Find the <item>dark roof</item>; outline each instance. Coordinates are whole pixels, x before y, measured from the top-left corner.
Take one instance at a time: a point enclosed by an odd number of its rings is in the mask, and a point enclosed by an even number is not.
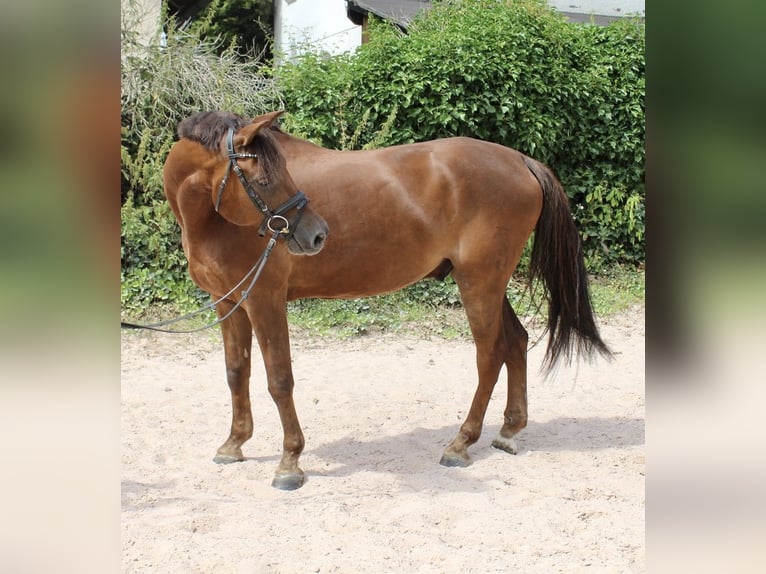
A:
[[[361,25],[365,15],[371,13],[383,19],[396,24],[405,29],[408,25],[421,10],[427,10],[431,8],[431,2],[428,0],[347,0],[347,14],[349,19],[356,25]]]

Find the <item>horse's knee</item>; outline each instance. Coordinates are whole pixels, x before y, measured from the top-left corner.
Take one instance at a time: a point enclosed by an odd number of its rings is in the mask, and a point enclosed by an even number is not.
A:
[[[268,382],[268,390],[273,400],[278,402],[283,399],[292,397],[294,385],[293,377],[289,376],[280,377],[270,378]]]
[[[248,381],[250,376],[250,370],[249,365],[241,365],[227,366],[226,373],[227,382],[230,387],[236,387],[243,383]]]

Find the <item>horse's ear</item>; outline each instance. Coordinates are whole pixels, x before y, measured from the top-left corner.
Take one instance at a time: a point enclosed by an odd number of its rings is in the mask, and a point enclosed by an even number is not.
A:
[[[234,142],[236,147],[245,147],[250,144],[255,136],[263,129],[267,128],[280,116],[285,112],[283,111],[274,111],[254,118],[252,122],[238,131],[235,135]]]

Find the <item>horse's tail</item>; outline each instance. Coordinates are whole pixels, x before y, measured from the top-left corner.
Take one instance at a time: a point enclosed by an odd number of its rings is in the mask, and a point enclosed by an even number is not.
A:
[[[550,169],[534,159],[524,157],[525,164],[539,182],[543,192],[543,205],[541,214],[536,225],[530,264],[530,281],[542,280],[547,290],[548,310],[547,329],[550,335],[544,361],[544,368],[549,371],[563,355],[569,363],[575,350],[581,356],[590,359],[596,351],[607,357],[611,357],[612,353],[600,337],[593,313],[580,238],[570,211],[568,199],[560,183]]]

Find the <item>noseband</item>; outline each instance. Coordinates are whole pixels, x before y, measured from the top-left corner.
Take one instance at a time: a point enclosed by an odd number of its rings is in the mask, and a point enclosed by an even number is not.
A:
[[[303,210],[310,201],[301,190],[299,191],[282,204],[272,211],[249,183],[237,162],[241,158],[257,158],[257,154],[243,152],[235,153],[233,144],[234,128],[229,128],[227,136],[227,150],[229,162],[226,173],[219,186],[215,206],[216,213],[219,209],[222,195],[232,169],[236,173],[245,191],[252,202],[264,215],[264,219],[259,229],[259,235],[264,236],[267,230],[273,233],[283,234],[287,239],[293,233],[303,215]],[[291,222],[283,215],[293,209],[297,211],[291,227]]]

